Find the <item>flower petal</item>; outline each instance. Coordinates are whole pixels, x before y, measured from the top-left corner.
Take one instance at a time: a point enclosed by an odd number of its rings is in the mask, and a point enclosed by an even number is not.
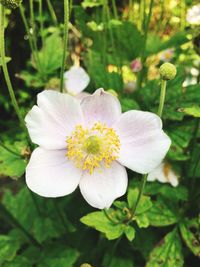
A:
[[[67,92],[73,95],[76,95],[84,90],[88,85],[90,81],[90,77],[82,67],[72,66],[69,70],[64,73],[65,84],[65,88]]]
[[[162,127],[162,122],[160,118],[155,114],[149,112],[137,111],[128,111],[122,115],[118,122],[113,126],[120,138],[121,145],[120,149],[120,153],[118,161],[123,165],[139,173],[145,174],[153,170],[157,166],[159,165],[165,156],[170,146],[171,142],[170,138],[163,132]]]
[[[33,142],[46,149],[64,149],[66,146],[66,136],[70,134],[73,129],[75,125],[82,123],[83,118],[81,108],[79,102],[73,97],[69,95],[50,90],[46,90],[39,94],[38,95],[37,102],[38,106],[35,106],[30,110],[25,119],[30,136]]]
[[[179,182],[178,183],[178,178],[174,171],[172,170],[170,165],[166,163],[162,163],[158,166],[152,171],[148,174],[147,181],[153,181],[157,180],[162,183],[169,183],[174,187],[176,187],[177,186]]]
[[[26,181],[27,185],[31,190],[39,195],[46,197],[60,197],[69,194],[75,190],[79,183],[81,176],[82,172],[74,166],[71,162],[67,160],[66,154],[66,150],[47,150],[40,148],[36,148],[33,152],[30,159],[26,169]]]
[[[104,169],[98,169],[93,172],[95,173],[89,174],[88,172],[84,172],[80,182],[80,189],[83,196],[88,203],[93,207],[101,209],[105,208],[109,208],[115,199],[125,194],[127,187],[128,180],[127,175],[125,168],[118,163],[117,162],[113,162],[110,168],[101,167]]]
[[[121,114],[121,106],[117,98],[111,94],[106,92],[101,88],[97,90],[96,90],[94,94],[90,96],[86,97],[82,100],[81,104],[83,111],[85,120],[88,125],[92,125],[93,123],[98,122],[106,123],[108,127],[109,126],[110,126],[118,119]]]

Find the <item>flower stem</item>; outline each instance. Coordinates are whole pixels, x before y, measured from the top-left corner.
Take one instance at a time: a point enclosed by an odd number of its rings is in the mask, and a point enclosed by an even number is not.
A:
[[[42,0],[39,0],[39,15],[40,29],[40,33],[42,41],[42,45],[44,45],[44,31],[43,16],[43,4]]]
[[[33,38],[31,35],[28,24],[24,11],[24,6],[23,8],[22,4],[18,7],[20,8],[20,12],[25,29],[28,36],[29,43],[30,47],[33,57],[34,62],[37,67],[38,71],[40,71],[41,70],[40,65],[38,54],[37,43],[36,44],[35,33],[35,28],[34,24],[32,25],[33,31]],[[29,8],[31,9],[31,24],[34,23],[32,20],[34,20],[34,17],[33,18],[32,16],[34,16],[33,9],[32,2],[30,2],[31,7]]]
[[[162,117],[163,109],[165,100],[166,92],[166,87],[167,81],[162,79],[161,82],[161,89],[160,100],[159,104],[158,113],[157,111],[158,116]]]
[[[22,116],[16,99],[12,85],[9,74],[5,58],[5,48],[4,29],[5,11],[5,10],[4,6],[0,4],[0,52],[2,63],[2,67],[5,79],[8,89],[11,99],[12,104],[19,119],[21,125],[25,133],[26,133],[28,142],[30,142],[29,136],[24,120]]]
[[[60,92],[63,92],[64,80],[64,73],[66,62],[67,49],[68,41],[68,35],[69,13],[69,0],[64,0],[64,35],[63,40],[64,44],[63,51],[63,55],[61,68],[60,77]]]
[[[16,219],[7,209],[4,205],[0,203],[0,208],[1,214],[5,217],[9,224],[13,226],[14,227],[15,227],[21,231],[34,246],[40,247],[41,246],[35,238],[20,224]]]
[[[103,209],[104,214],[108,220],[114,224],[118,224],[118,222],[113,219],[107,211],[106,209]]]
[[[144,174],[146,175],[143,175],[142,180],[140,185],[139,194],[136,201],[135,205],[133,209],[133,217],[135,213],[141,198],[143,194],[147,179],[148,174]]]
[[[58,23],[56,15],[52,4],[50,0],[46,0],[49,11],[51,15],[53,21],[56,27],[58,24]]]

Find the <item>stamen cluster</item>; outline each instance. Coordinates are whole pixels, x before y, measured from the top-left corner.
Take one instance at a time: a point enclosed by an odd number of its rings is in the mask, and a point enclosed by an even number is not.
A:
[[[113,128],[109,128],[106,124],[104,124],[97,122],[90,128],[85,128],[81,125],[77,125],[72,133],[70,137],[67,138],[67,155],[68,159],[73,160],[76,166],[81,169],[86,170],[91,174],[93,173],[94,169],[103,166],[109,168],[112,162],[118,158],[120,146],[120,141],[118,136]]]

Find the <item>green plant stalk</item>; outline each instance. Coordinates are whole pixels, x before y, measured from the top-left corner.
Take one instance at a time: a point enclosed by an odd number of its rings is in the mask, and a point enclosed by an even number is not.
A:
[[[42,45],[44,45],[44,32],[43,17],[43,7],[42,2],[43,4],[42,0],[39,0],[39,16],[40,28],[40,32],[42,41]]]
[[[12,85],[9,74],[5,58],[5,48],[4,29],[5,11],[5,10],[4,6],[0,4],[0,52],[2,63],[2,67],[5,79],[8,89],[11,99],[12,104],[14,108],[20,122],[21,126],[26,134],[28,142],[30,142],[29,136],[24,120],[22,116],[16,99]]]
[[[117,21],[119,18],[118,13],[115,0],[112,0],[112,7],[114,15],[114,17]]]
[[[46,0],[49,11],[53,22],[55,25],[56,26],[58,26],[57,16],[56,15],[52,4],[50,0]]]
[[[147,181],[148,174],[144,174],[142,178],[141,184],[140,185],[139,192],[135,205],[133,209],[133,217],[135,214],[136,210],[138,206],[144,191],[145,186]]]
[[[64,0],[64,29],[63,44],[64,42],[63,51],[63,55],[61,68],[60,77],[60,92],[63,92],[64,80],[64,72],[66,64],[67,49],[68,45],[68,36],[69,18],[69,0]]]
[[[24,9],[22,5],[20,5],[19,8],[20,8],[20,12],[24,25],[26,32],[28,36],[28,39],[31,50],[33,57],[33,59],[35,63],[38,70],[40,71],[41,67],[40,69],[40,64],[39,60],[37,47],[36,42],[30,33],[30,32],[27,20],[26,19],[25,12],[24,14]]]
[[[164,105],[166,93],[166,87],[167,81],[166,81],[162,79],[161,82],[161,91],[159,104],[158,111],[157,113],[160,118],[162,117],[162,116]],[[136,203],[133,209],[133,217],[135,213],[141,198],[143,194],[144,190],[147,180],[148,174],[144,174],[142,178],[142,180],[140,186],[138,198],[137,197]]]
[[[146,22],[144,26],[144,41],[142,51],[141,57],[142,69],[139,74],[138,77],[137,85],[139,89],[141,87],[145,71],[144,68],[144,64],[146,60],[145,53],[146,46],[148,33],[150,21],[152,15],[152,11],[154,3],[154,0],[151,0],[149,8],[149,11],[148,16],[146,21],[146,18],[144,18],[145,23]],[[144,15],[144,12],[143,13]]]
[[[0,203],[0,209],[1,213],[6,219],[8,223],[14,227],[15,227],[21,231],[34,246],[41,247],[41,246],[35,238],[20,224],[12,214],[8,211],[4,205]]]
[[[166,93],[166,87],[167,81],[162,79],[161,82],[161,89],[160,98],[158,111],[157,113],[159,117],[163,117],[162,116],[164,105]]]

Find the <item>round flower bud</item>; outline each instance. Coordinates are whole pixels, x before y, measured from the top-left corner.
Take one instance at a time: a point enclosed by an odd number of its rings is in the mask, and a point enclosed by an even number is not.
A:
[[[20,3],[21,5],[22,0],[0,0],[0,4],[1,4],[7,8],[10,9],[14,9],[18,7],[19,7]]]
[[[82,263],[80,267],[92,267],[90,264],[86,263],[83,264]]]
[[[169,63],[165,63],[163,64],[162,64],[159,70],[161,76],[163,80],[171,80],[175,78],[177,72],[176,68],[173,64]]]

